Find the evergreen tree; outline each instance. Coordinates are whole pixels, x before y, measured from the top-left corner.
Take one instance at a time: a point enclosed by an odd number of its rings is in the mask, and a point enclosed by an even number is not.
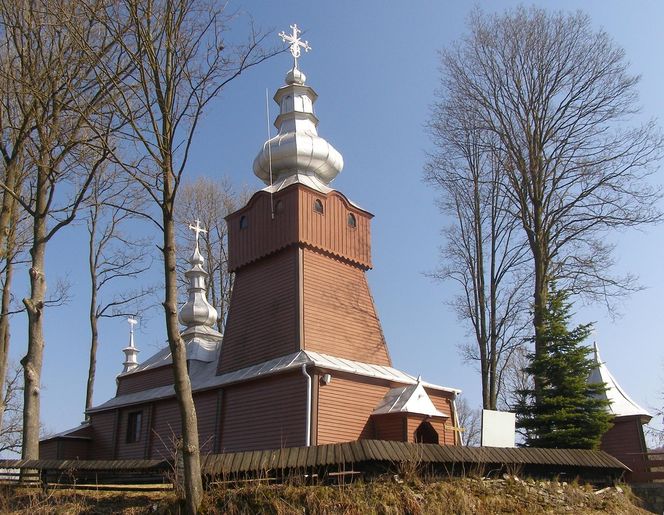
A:
[[[556,291],[555,285],[551,287],[542,324],[543,346],[539,355],[530,355],[531,363],[525,370],[532,376],[542,379],[536,388],[519,391],[521,399],[517,406],[517,426],[525,431],[525,446],[552,448],[573,448],[594,449],[598,447],[602,436],[610,427],[610,415],[607,410],[608,402],[600,396],[606,389],[606,384],[588,384],[587,379],[595,364],[589,356],[591,349],[582,344],[591,332],[592,324],[580,325],[573,329],[568,329],[571,305],[568,301],[569,293],[565,291]]]

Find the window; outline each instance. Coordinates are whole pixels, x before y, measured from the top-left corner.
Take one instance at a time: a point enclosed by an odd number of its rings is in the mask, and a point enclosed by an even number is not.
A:
[[[274,207],[274,211],[277,215],[278,214],[282,213],[284,209],[283,202],[280,200],[279,200],[275,203]]]
[[[316,212],[323,215],[324,211],[323,205],[320,199],[315,199],[313,207],[315,212]]]
[[[245,215],[241,216],[239,224],[241,230],[242,229],[246,229],[248,226],[248,221],[246,217]]]
[[[139,442],[141,438],[142,420],[142,411],[137,411],[128,413],[127,426],[126,443],[132,443]]]
[[[356,228],[357,224],[356,218],[354,214],[350,213],[349,212],[347,219],[348,226],[352,228]]]

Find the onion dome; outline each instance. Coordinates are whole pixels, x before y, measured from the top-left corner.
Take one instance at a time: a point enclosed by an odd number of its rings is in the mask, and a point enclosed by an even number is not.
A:
[[[181,308],[179,312],[179,319],[180,323],[189,329],[201,327],[213,328],[216,322],[218,315],[216,309],[208,303],[206,296],[206,280],[208,276],[207,272],[203,269],[204,259],[199,250],[198,239],[199,233],[204,232],[197,219],[196,226],[189,227],[196,232],[196,242],[194,251],[189,261],[191,268],[184,273],[189,283],[188,292],[188,300]]]
[[[300,47],[309,50],[308,43],[299,39],[297,26],[293,24],[293,35],[280,34],[283,40],[291,43],[291,52],[294,58],[294,65],[285,78],[286,84],[278,89],[274,96],[274,100],[280,106],[280,113],[274,122],[279,134],[265,142],[253,163],[254,174],[269,186],[292,175],[312,176],[327,185],[339,174],[343,167],[343,158],[337,150],[317,133],[318,120],[314,113],[313,105],[318,97],[313,89],[305,84],[306,77],[297,66],[297,59],[300,54]]]

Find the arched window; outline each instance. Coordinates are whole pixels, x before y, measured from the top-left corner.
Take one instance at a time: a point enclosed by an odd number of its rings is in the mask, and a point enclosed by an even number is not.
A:
[[[438,434],[431,424],[427,421],[423,421],[420,425],[415,432],[415,441],[418,443],[428,443],[439,444],[439,439]]]
[[[274,210],[275,214],[279,214],[283,212],[284,209],[283,202],[282,200],[278,200],[275,204],[274,206]]]
[[[314,202],[313,207],[314,211],[320,214],[323,214],[324,212],[324,208],[322,203],[320,199],[316,199]]]
[[[243,215],[244,216],[241,216],[239,224],[240,229],[246,229],[248,226],[248,222],[247,217]]]
[[[356,218],[354,214],[353,213],[349,213],[347,219],[348,226],[352,228],[356,228],[357,224]]]

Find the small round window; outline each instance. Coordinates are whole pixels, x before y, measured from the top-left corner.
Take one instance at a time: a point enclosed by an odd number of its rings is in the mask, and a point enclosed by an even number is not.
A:
[[[243,215],[244,216],[241,216],[239,224],[241,230],[242,229],[246,229],[248,226],[248,222],[247,217]]]
[[[356,228],[357,224],[356,218],[354,214],[350,213],[349,213],[347,218],[347,222],[348,226],[352,228]]]
[[[323,214],[324,212],[324,208],[322,203],[321,200],[317,199],[314,202],[313,207],[314,211],[318,213]]]

